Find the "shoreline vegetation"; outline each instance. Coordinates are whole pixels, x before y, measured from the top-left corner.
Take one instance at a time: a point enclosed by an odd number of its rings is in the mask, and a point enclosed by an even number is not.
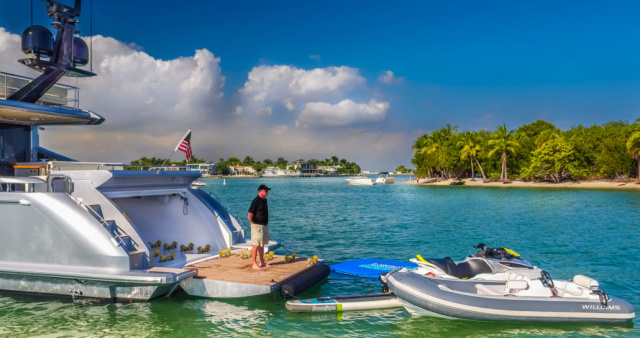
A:
[[[632,179],[640,179],[640,118],[633,123],[615,121],[588,127],[580,125],[563,132],[550,123],[541,119],[513,130],[508,130],[505,125],[499,126],[493,131],[482,130],[458,132],[457,126],[448,125],[429,134],[424,134],[416,139],[412,148],[414,155],[411,161],[415,167],[414,174],[421,178],[460,179],[479,177],[481,182],[485,180],[499,180],[499,184],[519,181],[534,182],[553,182],[553,184],[584,184],[588,182],[612,180],[625,182]]]
[[[590,180],[568,181],[556,183],[545,181],[528,181],[516,180],[505,182],[498,180],[487,180],[466,178],[461,180],[465,183],[457,187],[482,187],[505,188],[558,188],[581,189],[596,189],[619,190],[640,190],[640,182],[633,180]],[[418,180],[415,179],[398,183],[403,184],[416,184],[426,186],[449,186],[451,182],[460,180],[451,179],[439,180],[437,182],[422,178]]]

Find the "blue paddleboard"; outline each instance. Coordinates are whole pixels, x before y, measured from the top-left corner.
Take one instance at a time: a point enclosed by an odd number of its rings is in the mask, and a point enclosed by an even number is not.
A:
[[[388,272],[392,270],[404,268],[411,269],[417,268],[417,264],[410,262],[397,261],[369,258],[352,260],[351,260],[336,264],[330,266],[331,270],[343,274],[361,277],[372,278],[377,278],[380,274]]]

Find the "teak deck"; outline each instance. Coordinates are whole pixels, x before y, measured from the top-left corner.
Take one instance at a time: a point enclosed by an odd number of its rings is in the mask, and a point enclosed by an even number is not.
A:
[[[265,261],[271,267],[264,267],[260,270],[252,269],[252,258],[241,259],[238,252],[225,257],[218,257],[202,262],[183,267],[198,269],[198,276],[183,284],[183,288],[190,294],[205,297],[242,297],[268,293],[295,277],[315,268],[307,263],[307,259],[299,257],[293,262],[289,263],[285,262],[285,257],[275,255],[273,259]],[[322,264],[322,260],[317,263]]]

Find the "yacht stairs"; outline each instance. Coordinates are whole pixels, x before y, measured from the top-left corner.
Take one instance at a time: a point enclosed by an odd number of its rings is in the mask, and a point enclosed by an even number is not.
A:
[[[97,204],[88,205],[88,209],[93,216],[99,221],[112,237],[112,241],[116,246],[120,246],[128,253],[130,260],[130,270],[146,269],[145,260],[146,251],[140,250],[138,244],[128,235],[121,229],[117,225],[115,220],[105,220],[103,215],[101,206]]]
[[[149,267],[147,260],[147,253],[145,250],[141,250],[136,242],[117,225],[115,220],[106,220],[103,218],[102,207],[98,204],[93,204],[88,206],[88,209],[95,218],[99,221],[112,237],[112,241],[116,246],[120,246],[128,253],[130,264],[130,270],[141,270],[150,273],[172,273],[178,275],[182,275],[194,269],[173,268],[167,267]]]

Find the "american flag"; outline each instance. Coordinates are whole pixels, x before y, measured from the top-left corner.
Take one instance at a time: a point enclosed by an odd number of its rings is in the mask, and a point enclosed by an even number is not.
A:
[[[191,130],[188,130],[176,147],[174,151],[180,150],[186,154],[187,163],[188,162],[192,156],[191,143],[190,145],[191,139]]]

